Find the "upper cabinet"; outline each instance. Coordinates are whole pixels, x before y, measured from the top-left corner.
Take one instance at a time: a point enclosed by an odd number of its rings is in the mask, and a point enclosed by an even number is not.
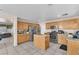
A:
[[[46,23],[46,29],[53,29],[58,25],[57,22],[48,22],[50,23]]]
[[[17,24],[18,31],[19,30],[28,30],[28,23],[24,22],[22,22],[18,21]]]
[[[36,31],[36,33],[40,33],[40,25],[38,24],[33,23],[29,23],[29,27],[34,28]]]
[[[17,24],[17,29],[19,30],[23,30],[21,31],[27,30],[27,31],[31,28],[32,30],[32,28],[36,30],[36,33],[39,33],[40,31],[40,25],[39,24],[26,22],[18,21]]]
[[[69,20],[61,21],[58,26],[58,27],[62,29],[79,29],[79,28],[78,24],[77,19],[71,19],[73,20]]]
[[[46,29],[51,29],[51,26],[56,26],[60,29],[79,29],[79,19],[68,19],[70,20],[65,20],[54,22],[52,22],[46,23]]]

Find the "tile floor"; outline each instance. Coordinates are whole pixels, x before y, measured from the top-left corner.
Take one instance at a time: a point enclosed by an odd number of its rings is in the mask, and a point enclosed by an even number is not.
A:
[[[45,51],[46,50],[41,50],[37,48],[33,45],[33,42],[28,42],[21,44],[16,47],[13,47],[13,42],[12,38],[8,38],[4,40],[6,41],[1,43],[0,41],[0,55],[66,55],[66,51],[59,49],[60,45],[52,43],[50,43],[50,48],[49,48]]]

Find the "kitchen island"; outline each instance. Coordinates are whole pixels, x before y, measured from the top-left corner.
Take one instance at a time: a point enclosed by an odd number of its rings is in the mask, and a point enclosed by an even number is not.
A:
[[[34,43],[35,47],[41,49],[46,50],[49,46],[49,41],[50,43],[49,39],[50,41],[49,36],[50,35],[42,34],[35,34],[34,37]]]

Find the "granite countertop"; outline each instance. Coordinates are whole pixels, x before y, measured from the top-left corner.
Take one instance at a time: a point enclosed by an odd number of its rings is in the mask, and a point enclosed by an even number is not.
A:
[[[70,40],[79,41],[79,38],[76,38],[70,37],[66,34],[62,34],[68,39],[66,40]]]
[[[33,34],[36,36],[50,36],[47,34]]]
[[[64,35],[67,40],[79,41],[79,39],[71,37],[70,37],[66,34],[62,34],[60,35]]]
[[[79,41],[79,39],[70,37],[69,36],[67,40],[70,40]]]

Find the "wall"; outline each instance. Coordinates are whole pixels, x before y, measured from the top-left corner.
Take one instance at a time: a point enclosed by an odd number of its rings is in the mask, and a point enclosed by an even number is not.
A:
[[[0,18],[5,18],[9,24],[9,20],[13,25],[12,29],[10,29],[13,35],[13,46],[17,46],[17,17],[10,14],[4,12],[0,12]]]
[[[41,34],[44,34],[46,31],[45,23],[43,22],[39,23],[40,26]]]
[[[13,23],[13,29],[12,27],[13,35],[13,45],[16,46],[17,46],[17,18],[18,17],[14,16],[11,18],[10,19]]]

